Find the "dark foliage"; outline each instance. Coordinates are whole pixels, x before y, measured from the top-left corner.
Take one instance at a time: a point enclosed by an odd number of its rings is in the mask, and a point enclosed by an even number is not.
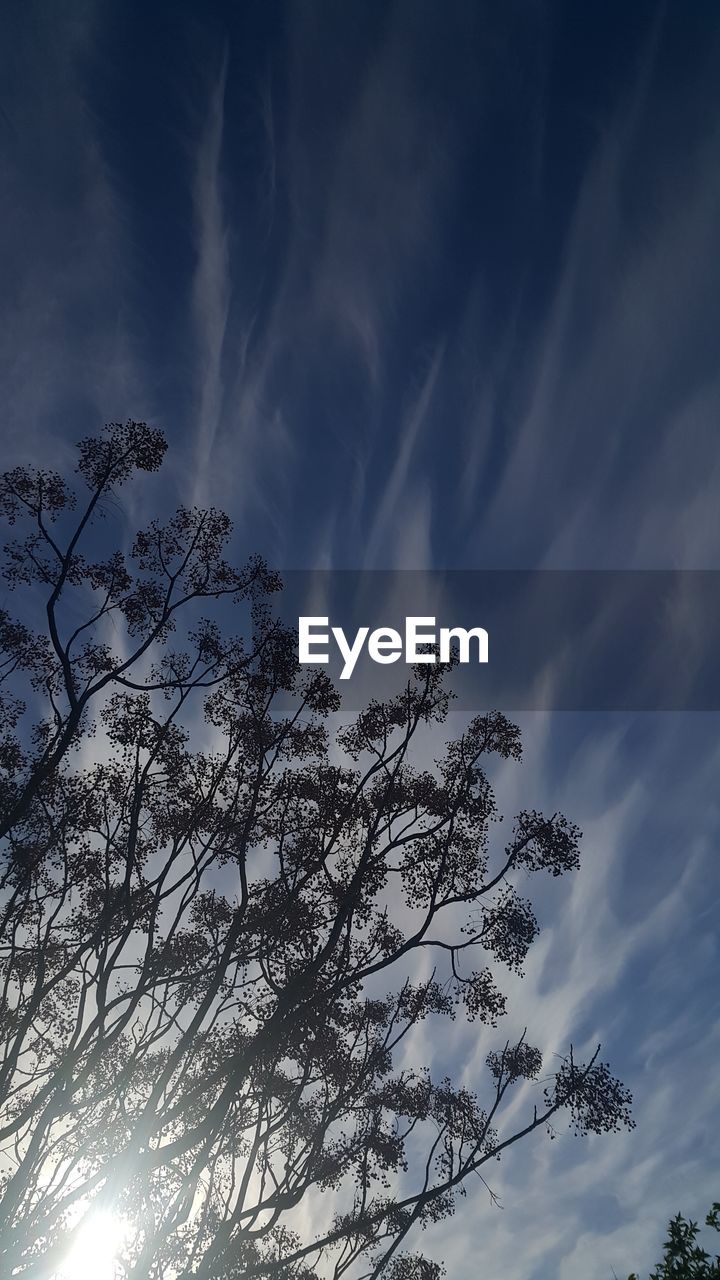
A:
[[[700,1229],[698,1223],[678,1214],[668,1223],[668,1235],[664,1245],[664,1258],[651,1274],[649,1280],[718,1280],[720,1276],[720,1256],[713,1257],[696,1242]],[[720,1203],[715,1202],[706,1217],[706,1225],[720,1231]],[[633,1273],[628,1280],[638,1280],[637,1274]]]
[[[578,830],[563,817],[522,812],[505,847],[490,838],[498,816],[485,762],[520,758],[519,730],[497,712],[477,717],[429,772],[412,765],[413,740],[442,722],[449,706],[442,669],[422,665],[395,699],[373,704],[342,730],[330,731],[339,697],[322,673],[298,667],[294,635],[274,621],[270,603],[280,581],[259,559],[234,569],[225,558],[231,523],[221,512],[187,509],[138,533],[127,553],[116,548],[97,556],[102,516],[130,475],[160,466],[165,440],[143,424],[128,422],[80,444],[81,499],[59,475],[22,467],[0,481],[0,505],[13,530],[4,579],[19,591],[16,616],[1,610],[0,834],[4,858],[0,883],[0,1272],[30,1280],[53,1277],[88,1215],[112,1211],[126,1224],[118,1273],[136,1280],[340,1277],[437,1280],[438,1265],[403,1249],[409,1232],[447,1216],[468,1178],[564,1109],[583,1133],[628,1124],[628,1095],[603,1064],[566,1058],[550,1084],[539,1085],[541,1053],[522,1039],[492,1053],[478,1093],[421,1069],[397,1069],[394,1052],[421,1021],[463,1015],[494,1027],[506,1009],[492,961],[519,969],[537,932],[536,916],[513,882],[543,871],[557,876],[578,866]],[[523,1081],[539,1093],[519,1128],[505,1121],[507,1095]],[[278,693],[295,695],[292,713],[274,711]],[[236,636],[226,623],[233,616],[244,622]]]

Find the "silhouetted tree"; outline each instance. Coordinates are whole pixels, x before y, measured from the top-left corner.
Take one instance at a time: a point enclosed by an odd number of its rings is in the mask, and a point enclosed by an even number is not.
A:
[[[668,1235],[664,1245],[664,1258],[651,1274],[648,1280],[720,1280],[720,1255],[713,1258],[697,1242],[700,1228],[697,1222],[685,1219],[680,1213],[668,1223]],[[715,1202],[706,1216],[706,1225],[720,1231],[720,1203]],[[633,1273],[628,1280],[638,1280],[637,1274]]]
[[[520,731],[498,712],[477,717],[429,772],[411,765],[415,736],[443,720],[449,703],[440,667],[420,665],[399,697],[371,705],[336,733],[327,727],[340,699],[323,672],[298,666],[294,633],[272,618],[272,594],[281,584],[259,559],[235,570],[225,560],[231,522],[216,510],[182,509],[165,524],[151,523],[126,551],[103,549],[101,516],[133,471],[158,469],[166,447],[161,433],[130,421],[80,443],[77,472],[86,489],[81,503],[60,474],[18,467],[2,479],[0,504],[19,534],[7,550],[6,582],[21,592],[16,613],[0,612],[3,693],[0,753],[0,834],[5,857],[0,884],[0,1171],[2,1179],[0,1269],[5,1276],[50,1280],[91,1220],[112,1212],[123,1225],[117,1275],[144,1279],[343,1276],[433,1280],[440,1267],[402,1249],[409,1231],[449,1215],[465,1181],[565,1109],[581,1134],[629,1125],[629,1095],[596,1055],[582,1065],[569,1052],[542,1082],[522,1121],[505,1118],[513,1085],[540,1078],[541,1054],[522,1038],[490,1053],[480,1094],[417,1066],[394,1067],[393,1053],[422,1019],[462,1016],[495,1026],[506,1006],[486,961],[490,956],[518,970],[537,931],[535,915],[512,881],[529,872],[565,873],[578,865],[578,830],[562,816],[522,812],[504,846],[490,838],[497,810],[483,761],[520,758]],[[251,641],[230,633],[231,606]],[[278,694],[295,699],[290,712],[277,710]]]

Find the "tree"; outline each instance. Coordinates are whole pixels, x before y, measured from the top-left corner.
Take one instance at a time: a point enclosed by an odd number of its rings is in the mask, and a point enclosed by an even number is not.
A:
[[[713,1258],[696,1242],[700,1229],[697,1222],[685,1219],[679,1212],[668,1224],[668,1236],[664,1244],[664,1258],[651,1274],[650,1280],[718,1280],[720,1276],[720,1255]],[[705,1224],[720,1231],[720,1203],[716,1202],[706,1216]],[[633,1273],[628,1280],[638,1280],[637,1274]]]
[[[411,1232],[449,1214],[467,1179],[565,1110],[581,1134],[629,1126],[629,1095],[597,1055],[579,1064],[570,1049],[541,1082],[542,1056],[523,1036],[489,1053],[483,1096],[419,1067],[396,1068],[393,1054],[423,1019],[462,1016],[494,1026],[506,1009],[487,957],[519,970],[538,929],[531,905],[514,886],[519,876],[544,871],[558,876],[577,867],[579,830],[563,816],[521,812],[505,845],[490,839],[498,814],[484,762],[520,758],[520,731],[499,712],[476,717],[429,772],[412,765],[413,742],[442,722],[449,707],[443,668],[420,665],[397,698],[372,704],[341,730],[329,731],[340,699],[324,673],[297,665],[295,635],[274,618],[271,605],[280,580],[258,558],[235,570],[225,558],[231,522],[219,511],[186,509],[139,532],[129,550],[87,551],[109,541],[101,521],[132,474],[159,468],[166,448],[161,433],[132,421],[80,442],[77,470],[83,501],[58,473],[18,467],[2,479],[1,510],[19,532],[7,549],[6,582],[19,592],[16,616],[0,612],[3,735],[0,744],[1,931],[0,1206],[2,1274],[37,1280],[62,1275],[94,1221],[118,1234],[116,1275],[139,1279],[334,1276],[432,1280],[442,1269],[404,1248]],[[518,1128],[505,1119],[509,1096],[521,1082],[535,1082],[535,1098]],[[229,606],[250,619],[249,640],[228,631]],[[278,695],[294,698],[290,712],[277,710]]]

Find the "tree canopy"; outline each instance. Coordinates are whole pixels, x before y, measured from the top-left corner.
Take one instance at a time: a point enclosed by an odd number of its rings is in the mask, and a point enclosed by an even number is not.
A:
[[[280,578],[256,557],[237,569],[228,562],[231,521],[220,511],[185,508],[114,546],[102,520],[131,476],[161,466],[166,440],[143,423],[114,424],[79,445],[76,486],[47,469],[16,467],[0,481],[0,508],[13,529],[5,560],[6,604],[0,611],[0,835],[3,853],[0,883],[0,1270],[26,1280],[59,1276],[92,1219],[119,1223],[116,1274],[135,1280],[229,1280],[234,1277],[436,1280],[441,1267],[414,1251],[416,1230],[446,1217],[466,1184],[515,1144],[567,1113],[580,1135],[631,1126],[629,1094],[596,1052],[580,1062],[569,1045],[548,1064],[526,1036],[499,1040],[472,1090],[447,1074],[437,1078],[405,1051],[421,1021],[463,1018],[495,1027],[507,1009],[496,966],[520,970],[539,927],[531,903],[519,890],[531,874],[563,875],[578,868],[580,831],[560,813],[519,812],[504,839],[487,766],[521,758],[520,730],[498,711],[476,716],[427,770],[416,763],[415,744],[429,733],[434,747],[449,706],[446,668],[420,665],[398,695],[343,722],[338,694],[322,671],[298,666],[296,635],[272,613]],[[508,1104],[518,1087],[527,1089],[521,1119]]]

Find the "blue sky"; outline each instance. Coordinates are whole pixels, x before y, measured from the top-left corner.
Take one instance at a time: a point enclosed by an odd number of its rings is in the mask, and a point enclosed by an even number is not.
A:
[[[212,502],[234,515],[239,553],[262,552],[279,568],[720,568],[720,362],[720,13],[712,3],[481,3],[477,0],[369,2],[118,3],[26,3],[7,11],[0,69],[3,210],[0,369],[6,458],[68,466],[72,442],[104,420],[141,417],[165,428],[173,446],[162,477],[129,501],[128,523],[175,501]],[[680,1208],[698,1217],[720,1192],[710,1134],[720,1126],[718,896],[720,728],[716,714],[572,715],[525,715],[526,761],[498,782],[499,799],[513,806],[564,808],[585,830],[583,869],[573,882],[544,889],[538,905],[545,928],[523,982],[508,980],[513,1022],[547,1049],[597,1041],[636,1096],[637,1131],[626,1136],[525,1144],[500,1166],[492,1184],[505,1208],[493,1209],[481,1187],[428,1245],[456,1280],[474,1278],[480,1250],[488,1276],[511,1280],[606,1280],[654,1262],[666,1215]],[[487,1049],[476,1031],[457,1027],[453,1043],[414,1046],[436,1065],[445,1059],[471,1082]]]

